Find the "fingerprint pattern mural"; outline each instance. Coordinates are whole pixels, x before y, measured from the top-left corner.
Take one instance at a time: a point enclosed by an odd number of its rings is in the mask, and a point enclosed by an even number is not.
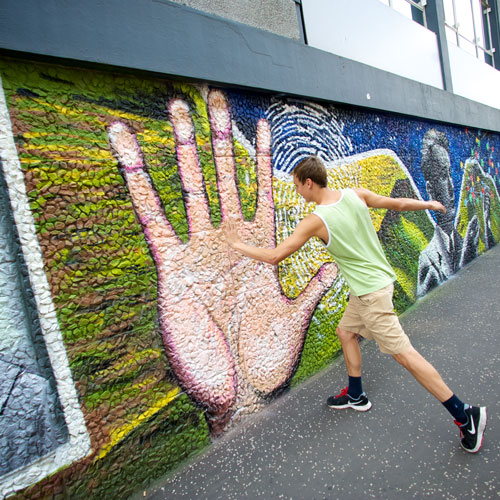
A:
[[[340,352],[335,330],[348,298],[342,275],[317,239],[275,267],[255,262],[231,252],[220,237],[223,225],[234,219],[247,243],[272,247],[290,235],[299,220],[314,209],[296,196],[291,173],[296,163],[312,153],[324,159],[331,188],[365,187],[384,195],[438,200],[447,206],[448,215],[372,210],[372,220],[396,275],[395,304],[399,313],[500,240],[499,134],[264,94],[164,80],[3,59],[0,63],[2,87],[0,107],[1,221],[0,364],[4,369],[1,398],[0,494],[23,498],[124,498],[210,444],[216,437],[326,365]]]

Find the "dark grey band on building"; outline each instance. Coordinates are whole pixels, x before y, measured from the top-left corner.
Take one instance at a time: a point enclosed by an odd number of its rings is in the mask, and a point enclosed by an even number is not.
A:
[[[84,2],[69,2],[61,0],[3,0],[0,7],[0,47],[4,54],[33,58],[48,58],[80,65],[103,65],[179,78],[295,95],[460,125],[500,132],[500,110],[454,95],[450,92],[416,82],[345,58],[310,47],[301,42],[211,15],[165,0],[88,0]]]

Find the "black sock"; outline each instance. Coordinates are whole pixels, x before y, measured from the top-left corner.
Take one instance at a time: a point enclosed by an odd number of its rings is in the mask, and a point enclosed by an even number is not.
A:
[[[348,394],[354,399],[358,399],[359,397],[362,393],[363,392],[362,387],[361,377],[353,377],[349,376]]]
[[[457,421],[462,424],[466,424],[468,422],[468,418],[465,412],[466,407],[462,401],[454,395],[449,399],[442,403],[454,418]]]

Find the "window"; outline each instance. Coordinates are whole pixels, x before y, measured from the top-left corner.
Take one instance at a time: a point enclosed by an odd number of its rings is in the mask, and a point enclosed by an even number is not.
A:
[[[486,61],[487,63],[492,64],[493,54],[495,50],[492,46],[491,39],[491,34],[490,15],[491,9],[489,3],[492,0],[444,0],[445,16],[445,25],[447,40],[478,58]]]
[[[400,13],[426,27],[427,23],[425,13],[425,7],[427,3],[427,0],[379,0],[383,3],[389,6]]]

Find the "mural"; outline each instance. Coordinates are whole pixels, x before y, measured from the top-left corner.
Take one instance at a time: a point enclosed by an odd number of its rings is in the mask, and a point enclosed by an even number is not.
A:
[[[0,325],[14,325],[0,329],[1,363],[9,363],[5,373],[14,374],[2,384],[0,428],[17,438],[3,442],[0,458],[0,494],[26,498],[96,498],[125,497],[208,445],[213,438],[329,363],[340,351],[335,329],[347,301],[346,284],[320,242],[315,240],[275,267],[258,263],[232,253],[221,239],[222,226],[232,218],[249,244],[271,246],[289,236],[300,219],[313,209],[296,196],[290,172],[306,155],[317,154],[326,162],[331,187],[363,186],[384,195],[439,199],[448,209],[447,216],[372,210],[372,220],[396,274],[395,305],[399,313],[499,240],[500,226],[498,134],[263,94],[3,59],[0,64],[4,100],[0,110],[0,153],[3,182],[2,232]],[[14,387],[25,378],[42,381],[27,405]],[[37,417],[44,425],[28,430]],[[6,360],[25,359],[26,364]]]

